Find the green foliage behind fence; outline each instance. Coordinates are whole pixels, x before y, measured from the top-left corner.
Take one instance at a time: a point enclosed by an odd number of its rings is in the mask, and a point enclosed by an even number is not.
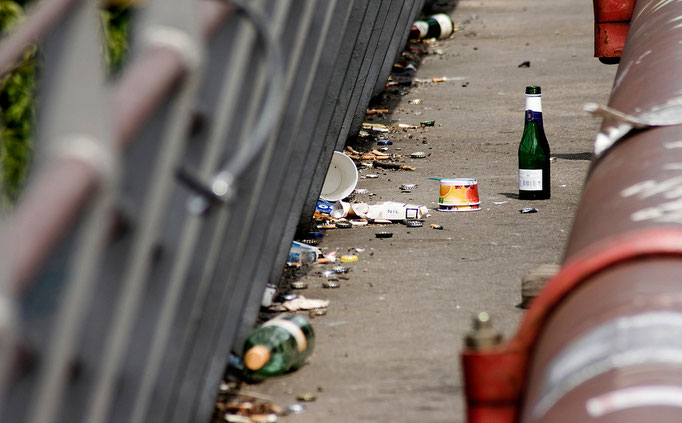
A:
[[[25,53],[23,60],[9,73],[0,80],[0,203],[0,208],[5,209],[17,198],[24,180],[31,154],[33,129],[35,120],[34,90],[35,82],[35,48]],[[0,1],[0,31],[5,34],[22,21],[23,15],[23,9],[19,4],[13,1]]]
[[[36,91],[36,70],[40,65],[38,49],[32,48],[26,52],[22,61],[0,80],[0,210],[6,210],[15,202],[22,190],[30,163],[35,125],[35,114],[37,98]],[[128,38],[130,22],[130,9],[110,8],[99,11],[104,37],[103,53],[108,75],[114,77],[122,67],[128,52]],[[27,1],[0,0],[0,33],[5,35],[23,20],[24,13],[23,9]]]

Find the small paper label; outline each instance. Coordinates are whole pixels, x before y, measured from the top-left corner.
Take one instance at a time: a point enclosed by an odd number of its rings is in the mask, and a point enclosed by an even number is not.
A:
[[[542,191],[542,169],[519,169],[519,189],[525,191]]]
[[[536,121],[542,121],[542,112],[535,111],[528,109],[530,110],[526,110],[526,116],[525,121],[527,122],[535,120]]]
[[[296,341],[298,351],[303,352],[307,347],[307,340],[303,331],[299,326],[292,322],[283,318],[275,318],[263,324],[264,327],[269,326],[274,326],[279,327],[289,332],[293,336]]]
[[[453,31],[453,24],[451,19],[446,15],[441,14],[437,14],[432,17],[439,23],[440,29],[440,35],[439,39],[447,38]]]
[[[417,21],[413,23],[415,24],[414,25],[418,30],[420,34],[420,38],[424,38],[426,35],[428,31],[428,23],[424,21]]]

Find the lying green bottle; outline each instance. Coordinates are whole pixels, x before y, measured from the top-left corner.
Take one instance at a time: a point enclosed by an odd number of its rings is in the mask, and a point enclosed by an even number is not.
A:
[[[436,14],[424,19],[420,19],[414,22],[411,29],[409,37],[413,40],[419,40],[433,38],[440,39],[444,39],[452,35],[454,28],[454,24],[451,18],[447,14]]]
[[[307,357],[312,353],[314,346],[314,333],[308,319],[303,315],[291,313],[284,313],[268,321],[253,331],[245,341],[243,362],[244,362],[246,376],[253,379],[262,379],[284,373],[295,369],[303,365]]]

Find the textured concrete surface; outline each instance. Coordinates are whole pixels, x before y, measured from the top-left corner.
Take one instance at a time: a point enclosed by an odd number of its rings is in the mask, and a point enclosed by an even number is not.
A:
[[[436,120],[436,126],[391,134],[393,153],[406,155],[417,150],[430,154],[426,159],[405,159],[405,163],[416,167],[416,171],[362,170],[358,186],[377,195],[357,199],[372,202],[393,200],[427,205],[431,211],[423,228],[408,228],[400,224],[329,230],[320,247],[341,254],[357,248],[359,259],[338,290],[321,289],[322,278],[309,274],[310,289],[298,292],[309,298],[330,299],[328,315],[312,320],[317,336],[317,346],[307,365],[296,372],[248,388],[272,396],[279,406],[293,403],[297,394],[312,391],[318,395],[303,414],[282,418],[288,422],[461,422],[465,418],[458,354],[473,313],[487,309],[506,336],[512,335],[523,312],[519,307],[521,277],[539,264],[560,262],[589,163],[591,146],[600,122],[582,112],[582,104],[588,101],[606,102],[617,67],[602,65],[592,55],[592,2],[588,0],[461,0],[450,14],[465,29],[437,46],[444,54],[425,56],[415,76],[421,79],[444,76],[455,79],[447,82],[418,84],[405,95],[386,95],[375,106],[388,106],[393,112],[373,121],[391,124]],[[520,201],[517,196],[517,150],[523,126],[524,86],[542,85],[545,129],[555,161],[552,165],[552,199],[538,202]],[[478,180],[482,211],[466,213],[437,212],[438,183],[428,177],[470,177]],[[410,194],[400,193],[399,185],[413,182],[419,186]],[[395,234],[389,239],[376,239],[375,232],[387,229]],[[539,213],[520,214],[523,207],[536,207]],[[430,229],[429,223],[441,224],[445,230]],[[369,173],[380,174],[376,180],[361,177]],[[423,99],[422,104],[409,104],[410,99]],[[530,61],[529,68],[518,68],[523,61]],[[362,147],[368,150],[376,146],[373,142]]]

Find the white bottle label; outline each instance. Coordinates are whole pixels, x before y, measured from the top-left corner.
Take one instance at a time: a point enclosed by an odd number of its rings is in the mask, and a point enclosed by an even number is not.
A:
[[[437,14],[432,16],[438,23],[440,27],[440,34],[439,39],[443,39],[448,37],[452,34],[453,30],[453,23],[449,16],[444,14]]]
[[[296,341],[298,351],[303,352],[307,347],[307,340],[304,333],[300,327],[294,323],[289,320],[277,317],[263,324],[263,326],[274,326],[279,327],[289,332],[293,336]]]
[[[542,191],[542,169],[519,169],[519,189],[525,191]]]
[[[541,94],[525,94],[526,103],[525,110],[531,110],[535,112],[539,112],[542,113]]]
[[[414,25],[418,30],[420,34],[419,38],[421,39],[425,37],[428,31],[428,23],[424,21],[419,20],[415,22],[414,21]]]

